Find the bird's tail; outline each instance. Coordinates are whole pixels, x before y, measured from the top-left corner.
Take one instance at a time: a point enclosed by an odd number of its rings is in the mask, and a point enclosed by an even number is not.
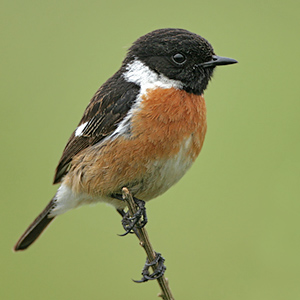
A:
[[[26,230],[23,234],[19,239],[14,248],[15,251],[24,250],[32,244],[39,236],[43,231],[55,217],[49,217],[49,215],[55,203],[55,196],[49,203],[46,207],[38,216]]]

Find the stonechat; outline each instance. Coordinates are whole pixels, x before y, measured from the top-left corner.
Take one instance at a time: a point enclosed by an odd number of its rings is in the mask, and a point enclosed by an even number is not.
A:
[[[212,76],[216,66],[238,63],[234,59],[217,56],[209,42],[201,36],[182,29],[165,28],[153,31],[139,38],[129,49],[120,69],[99,88],[88,105],[77,127],[66,144],[54,176],[54,184],[60,183],[60,187],[51,201],[20,238],[14,248],[15,251],[24,250],[34,242],[50,222],[55,218],[69,210],[82,205],[99,202],[105,202],[112,205],[122,214],[127,204],[120,198],[122,188],[127,187],[137,199],[148,201],[164,193],[182,177],[191,166],[201,150],[206,132],[206,108],[203,94]]]

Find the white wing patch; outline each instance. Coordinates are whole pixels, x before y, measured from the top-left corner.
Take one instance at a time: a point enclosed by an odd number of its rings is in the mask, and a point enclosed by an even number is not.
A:
[[[82,133],[87,125],[89,123],[87,122],[84,123],[77,127],[77,128],[75,132],[75,136],[77,137],[82,135]]]

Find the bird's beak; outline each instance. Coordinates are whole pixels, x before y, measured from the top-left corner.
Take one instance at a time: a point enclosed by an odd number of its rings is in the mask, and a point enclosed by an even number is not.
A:
[[[237,61],[233,59],[225,57],[217,56],[218,55],[213,55],[211,60],[210,61],[199,64],[198,66],[201,66],[205,68],[210,67],[214,67],[220,65],[225,65],[237,63]]]

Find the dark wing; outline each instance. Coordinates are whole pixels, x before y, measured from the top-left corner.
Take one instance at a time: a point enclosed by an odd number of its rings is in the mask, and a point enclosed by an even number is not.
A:
[[[127,114],[135,100],[139,92],[139,87],[132,83],[126,82],[119,71],[104,84],[99,89],[91,100],[85,111],[83,116],[77,128],[81,125],[86,123],[80,135],[76,135],[76,129],[72,134],[64,150],[55,172],[54,180],[54,184],[59,183],[64,175],[68,172],[72,159],[74,156],[84,149],[97,143],[107,136],[109,136],[116,129],[118,124],[122,121]]]

